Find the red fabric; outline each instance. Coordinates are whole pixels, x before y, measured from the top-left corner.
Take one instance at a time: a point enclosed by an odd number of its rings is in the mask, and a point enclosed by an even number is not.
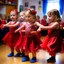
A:
[[[15,47],[15,48],[18,52],[21,48],[22,51],[22,47],[23,43],[26,39],[25,33],[23,32],[22,31],[17,41],[17,43]],[[23,23],[21,21],[20,25],[21,27]],[[24,28],[23,29],[24,31]]]
[[[15,47],[15,48],[18,52],[21,48],[22,51],[23,45],[26,41],[26,37],[25,34],[23,34],[21,33],[17,41],[17,43]]]
[[[2,20],[1,23],[2,24],[6,24],[6,20]]]
[[[14,33],[8,32],[3,39],[4,43],[6,43],[12,50],[16,45],[17,44],[16,41],[17,41],[19,37],[19,33]]]
[[[43,42],[42,47],[44,50],[48,50],[49,54],[53,56],[53,55],[57,55],[55,54],[61,51],[61,47],[62,39],[60,37],[60,31],[58,29],[54,29],[52,30],[48,30],[48,35],[44,38]]]
[[[14,0],[9,0],[9,2],[14,2]]]
[[[25,28],[24,29],[25,29],[25,35],[23,35],[21,34],[21,35],[18,41],[19,43],[21,42],[23,42],[21,43],[21,48],[23,51],[29,51],[29,52],[32,52],[33,51],[34,52],[34,51],[38,51],[39,48],[40,48],[40,44],[41,44],[40,35],[36,33],[35,35],[30,33],[32,31],[38,30],[36,29],[36,27],[34,26],[34,23],[29,23],[29,22],[27,22],[25,23]],[[19,41],[21,41],[19,42]],[[16,48],[17,48],[17,47]]]
[[[16,45],[17,44],[17,40],[18,40],[20,34],[18,33],[14,33],[14,32],[18,27],[19,26],[13,28],[9,28],[10,30],[5,36],[2,40],[5,42],[3,43],[6,43],[9,47],[13,49]],[[14,22],[13,24],[15,24]],[[11,22],[11,24],[12,24],[12,23]]]
[[[41,24],[45,26],[47,24],[46,21],[47,20],[42,19],[41,22]]]
[[[31,52],[35,52],[39,50],[40,48],[40,44],[42,43],[39,36],[37,35],[33,36],[35,37],[27,37],[23,43],[22,48],[22,50]]]
[[[6,20],[1,20],[0,27],[1,29],[2,27],[3,26],[1,25],[6,24]]]
[[[64,28],[64,23],[62,23],[61,24]]]
[[[38,20],[36,21],[40,23],[40,20]]]

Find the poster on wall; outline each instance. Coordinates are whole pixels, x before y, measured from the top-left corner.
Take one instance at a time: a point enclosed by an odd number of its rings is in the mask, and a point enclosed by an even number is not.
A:
[[[29,3],[27,2],[25,2],[25,7],[28,7]]]
[[[29,7],[35,10],[35,6],[31,6]]]
[[[22,5],[20,5],[19,9],[19,13],[20,12],[24,10],[24,6]]]
[[[40,6],[38,6],[38,10],[41,11],[42,9],[42,7]]]
[[[38,4],[41,5],[41,1],[39,1]]]

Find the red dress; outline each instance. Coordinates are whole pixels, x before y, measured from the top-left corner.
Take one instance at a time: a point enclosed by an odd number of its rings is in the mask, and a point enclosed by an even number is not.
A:
[[[42,19],[41,22],[42,25],[46,26],[47,24],[46,20]]]
[[[2,39],[8,31],[7,32],[7,28],[1,29],[3,24],[6,24],[6,20],[2,19],[0,23],[0,40],[2,40]]]
[[[7,33],[3,39],[3,40],[12,50],[16,45],[18,43],[16,43],[18,39],[20,34],[18,33],[14,33],[14,32],[18,27],[19,26],[15,26],[17,27],[9,28],[9,32]],[[17,22],[10,22],[10,25],[12,25],[16,23]]]
[[[22,50],[23,41],[24,43],[26,41],[26,37],[24,32],[21,32],[21,33],[17,41],[17,43],[15,47],[15,48],[18,52],[20,49]],[[22,22],[21,21],[20,26],[22,26],[24,22]],[[23,29],[24,31],[24,28]]]
[[[58,29],[51,29],[53,30],[48,30],[48,34],[44,39],[42,45],[42,47],[43,49],[48,51],[50,55],[54,55],[59,52],[61,51],[61,45],[62,41],[60,37],[60,30]]]
[[[6,24],[6,20],[2,20],[1,22],[2,24]]]
[[[41,42],[40,37],[40,36],[37,32],[35,35],[30,33],[32,32],[30,31],[36,31],[37,29],[34,25],[34,23],[32,23],[26,22],[25,27],[25,33],[26,39],[23,43],[22,45],[22,49],[26,51],[33,52],[38,51],[38,50],[40,47]]]

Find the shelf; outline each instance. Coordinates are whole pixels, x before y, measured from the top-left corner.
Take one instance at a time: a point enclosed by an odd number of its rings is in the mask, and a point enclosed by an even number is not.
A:
[[[13,6],[17,6],[17,4],[12,4],[0,3],[0,5],[6,5]]]
[[[9,15],[10,10],[17,9],[18,7],[18,0],[12,0],[15,2],[10,3],[12,2],[7,2],[4,0],[2,0],[0,1],[0,10],[1,10],[0,13],[4,14],[3,13],[3,10],[5,15],[6,13],[6,16],[10,16]],[[2,1],[3,1],[5,2],[1,2]],[[9,0],[7,0],[7,1],[8,1]]]

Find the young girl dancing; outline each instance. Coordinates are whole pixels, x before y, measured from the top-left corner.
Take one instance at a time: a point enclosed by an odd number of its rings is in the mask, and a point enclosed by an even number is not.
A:
[[[15,31],[16,32],[22,29],[23,28],[24,28],[26,29],[21,31],[25,31],[26,40],[24,42],[23,40],[22,48],[25,52],[25,56],[22,58],[22,62],[24,62],[29,61],[29,59],[32,64],[33,63],[36,62],[36,53],[40,47],[39,44],[40,46],[41,41],[39,37],[38,32],[36,32],[37,28],[34,24],[36,20],[36,11],[32,9],[28,9],[25,13],[25,22],[20,28]],[[29,52],[31,52],[33,57],[32,58],[31,60],[30,60],[29,57]]]
[[[16,53],[15,57],[19,57],[19,56],[23,57],[24,55],[24,53],[21,48],[22,46],[22,42],[26,40],[25,38],[25,34],[20,31],[20,36],[19,37],[16,45],[15,48],[17,51],[17,55]],[[23,24],[25,19],[24,20],[25,16],[25,11],[23,11],[19,13],[19,20],[20,24],[19,27],[23,25],[21,24]]]
[[[40,26],[40,30],[48,30],[48,35],[45,37],[41,46],[44,50],[48,50],[48,51],[51,56],[47,61],[48,62],[55,62],[57,60],[55,59],[56,53],[57,53],[61,51],[61,45],[62,41],[60,37],[60,22],[61,20],[60,15],[58,10],[54,9],[50,10],[48,13],[48,17],[49,25],[48,26],[44,26],[38,23],[34,23],[39,26]]]
[[[18,39],[20,34],[18,33],[20,32],[14,33],[14,32],[18,27],[19,23],[17,19],[18,15],[18,11],[16,10],[11,10],[10,13],[10,17],[12,21],[8,22],[8,23],[3,25],[2,28],[7,27],[9,27],[9,31],[5,36],[3,39],[3,41],[10,47],[11,53],[7,55],[9,56],[7,57],[11,57],[14,56],[14,48],[16,45],[16,43]]]

